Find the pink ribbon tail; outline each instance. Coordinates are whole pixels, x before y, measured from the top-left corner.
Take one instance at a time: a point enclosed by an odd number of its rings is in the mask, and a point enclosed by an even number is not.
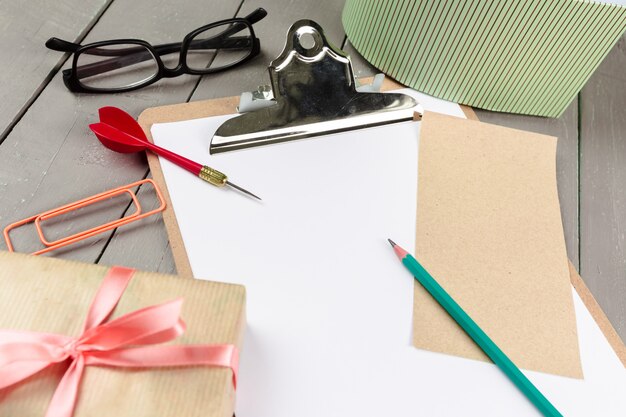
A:
[[[80,384],[85,366],[85,362],[82,356],[73,361],[60,382],[49,404],[45,417],[72,417],[76,404]]]

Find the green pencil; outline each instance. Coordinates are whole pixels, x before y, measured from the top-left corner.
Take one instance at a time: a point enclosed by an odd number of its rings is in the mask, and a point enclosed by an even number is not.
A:
[[[562,417],[562,415],[505,354],[472,319],[452,298],[421,265],[416,259],[405,250],[395,244],[392,240],[388,239],[396,254],[405,266],[421,284],[462,328],[526,396],[538,409],[544,416],[555,417]]]

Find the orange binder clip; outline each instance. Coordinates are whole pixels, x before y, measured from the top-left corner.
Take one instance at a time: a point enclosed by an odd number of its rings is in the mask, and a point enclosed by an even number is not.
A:
[[[3,234],[9,251],[14,253],[14,247],[9,235],[12,230],[30,223],[34,223],[40,241],[45,247],[30,254],[37,255],[52,251],[116,228],[139,220],[162,211],[166,208],[166,203],[160,190],[154,181],[150,179],[145,179],[91,196],[86,198],[24,219],[11,224],[4,229]],[[124,194],[129,195],[136,210],[132,214],[71,235],[51,241],[46,238],[42,226],[43,222],[104,200]],[[152,210],[144,212],[133,188],[150,182],[154,189],[159,201],[158,207]]]

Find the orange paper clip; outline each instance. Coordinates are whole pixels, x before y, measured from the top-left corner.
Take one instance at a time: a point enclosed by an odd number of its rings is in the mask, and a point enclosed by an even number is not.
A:
[[[5,228],[3,232],[7,247],[10,252],[14,252],[14,248],[9,235],[10,231],[17,228],[30,223],[34,223],[41,243],[46,247],[32,253],[32,255],[37,255],[49,252],[91,237],[96,235],[144,218],[162,211],[166,208],[166,203],[159,188],[153,180],[149,179],[145,179],[98,194],[86,198],[24,219],[11,224]],[[42,222],[48,220],[113,197],[124,194],[129,194],[135,207],[135,211],[129,215],[103,224],[53,241],[50,241],[46,238],[42,228]],[[141,205],[136,195],[132,188],[145,184],[149,183],[153,186],[159,201],[158,207],[147,212],[143,212]]]

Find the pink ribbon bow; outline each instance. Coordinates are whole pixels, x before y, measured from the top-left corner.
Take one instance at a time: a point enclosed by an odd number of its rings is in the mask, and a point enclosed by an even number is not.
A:
[[[185,332],[185,324],[180,318],[182,298],[135,311],[105,323],[120,299],[134,273],[132,269],[113,267],[105,277],[90,307],[82,334],[75,338],[62,335],[22,331],[0,330],[0,389],[13,385],[56,363],[71,359],[71,363],[59,384],[47,410],[46,417],[72,417],[85,365],[135,368],[207,365],[230,368],[233,372],[233,382],[235,386],[238,361],[238,352],[234,345],[181,345],[140,346],[163,343],[174,339]]]

